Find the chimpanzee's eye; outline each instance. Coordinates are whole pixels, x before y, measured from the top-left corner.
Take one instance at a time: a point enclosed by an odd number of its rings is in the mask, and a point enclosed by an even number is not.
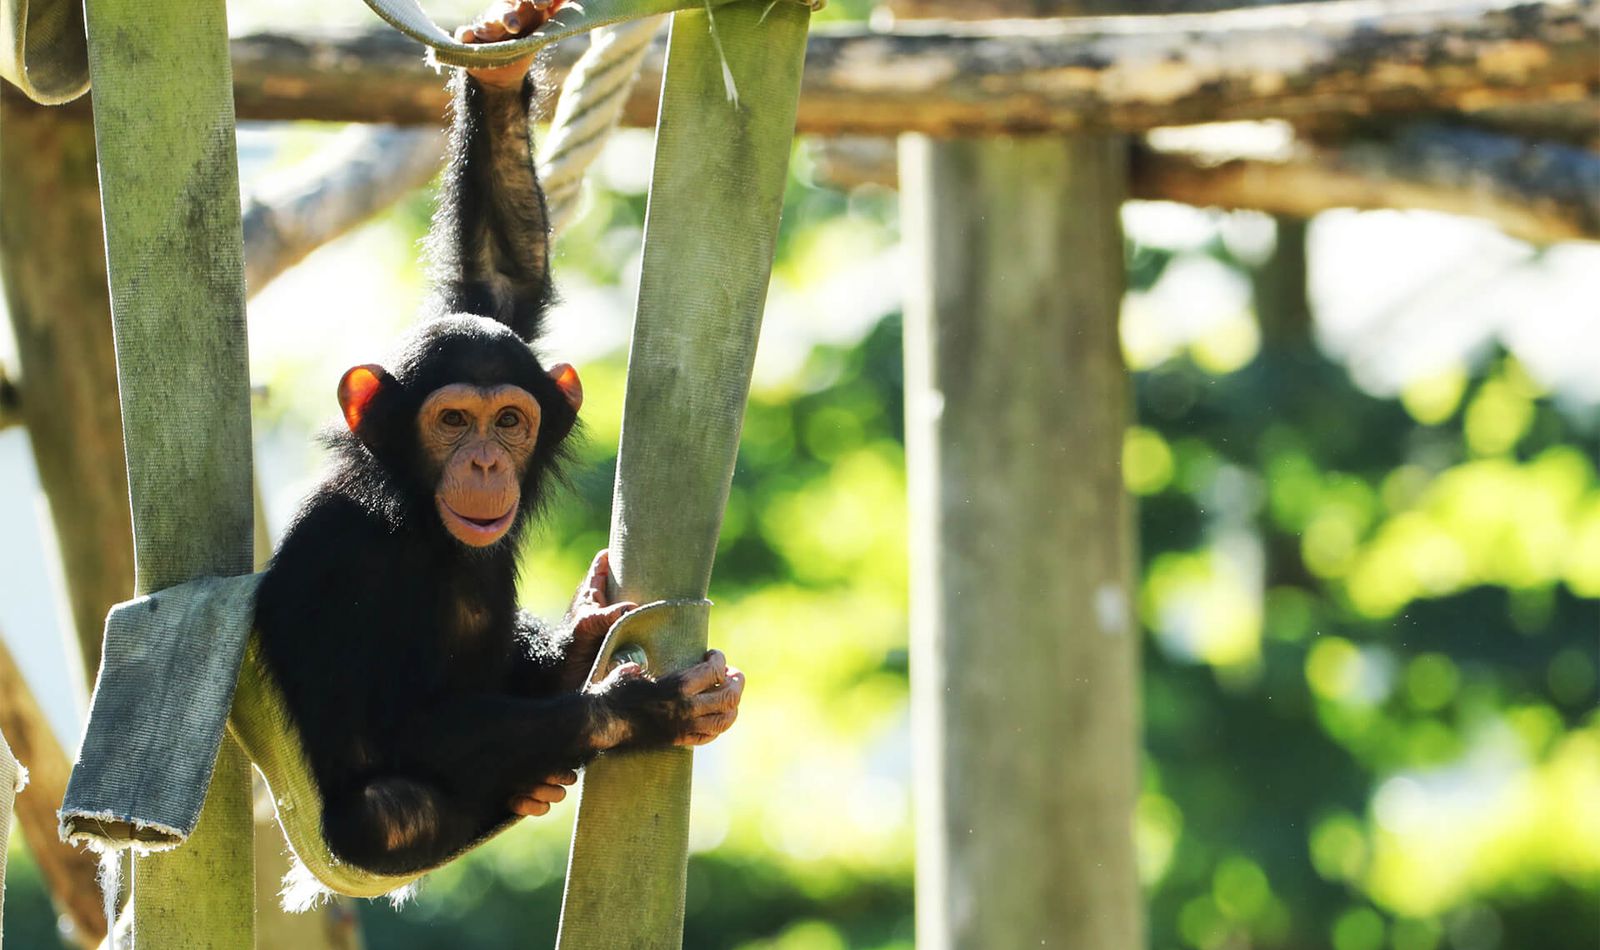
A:
[[[440,421],[444,426],[454,428],[465,427],[468,422],[465,413],[457,409],[451,409],[443,412],[439,417]]]
[[[506,409],[501,412],[496,420],[496,426],[503,428],[512,428],[518,426],[522,420],[516,411],[510,409]]]

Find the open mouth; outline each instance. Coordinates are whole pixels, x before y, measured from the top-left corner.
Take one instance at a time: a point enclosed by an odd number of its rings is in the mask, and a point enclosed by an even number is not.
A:
[[[499,516],[483,518],[464,515],[454,510],[442,498],[437,500],[440,513],[452,534],[464,543],[475,546],[486,546],[499,540],[509,528],[517,510],[515,503],[507,512]]]

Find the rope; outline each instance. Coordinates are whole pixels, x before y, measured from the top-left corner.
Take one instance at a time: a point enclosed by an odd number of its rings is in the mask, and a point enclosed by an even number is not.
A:
[[[538,157],[539,174],[544,187],[552,229],[559,233],[575,217],[580,201],[584,174],[600,153],[609,134],[616,127],[652,41],[665,18],[659,16],[616,24],[591,31],[591,45],[573,66],[558,98],[551,124]]]

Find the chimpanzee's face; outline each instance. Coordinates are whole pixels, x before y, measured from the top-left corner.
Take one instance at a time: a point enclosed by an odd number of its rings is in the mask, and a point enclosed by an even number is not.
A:
[[[537,399],[518,386],[479,387],[460,383],[438,388],[425,399],[416,419],[421,450],[437,472],[435,503],[444,527],[456,540],[471,547],[488,547],[504,537],[515,521],[520,501],[520,486],[535,450],[542,412]]]

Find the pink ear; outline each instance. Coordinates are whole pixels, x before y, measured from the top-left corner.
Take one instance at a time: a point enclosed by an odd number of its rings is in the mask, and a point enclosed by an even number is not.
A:
[[[553,364],[547,371],[560,389],[575,412],[581,407],[583,400],[583,390],[581,381],[575,368],[565,362]]]
[[[350,369],[341,378],[338,388],[338,400],[350,430],[356,431],[367,408],[382,386],[386,371],[378,364],[364,364]]]

